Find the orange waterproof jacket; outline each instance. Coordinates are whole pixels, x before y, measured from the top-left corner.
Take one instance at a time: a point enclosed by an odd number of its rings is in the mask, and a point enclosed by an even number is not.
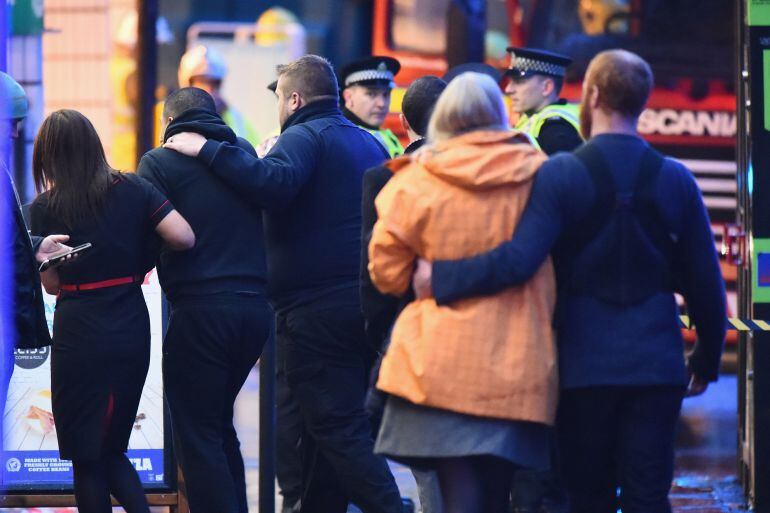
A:
[[[556,294],[553,267],[549,258],[528,283],[491,296],[467,299],[441,307],[431,298],[410,303],[396,321],[376,386],[382,390],[418,404],[479,416],[553,424],[558,392],[556,347],[551,323]],[[369,271],[374,284],[384,293],[403,294],[409,287],[415,259],[457,259],[485,252],[510,239],[528,200],[534,174],[546,157],[517,132],[475,131],[450,139],[415,156],[397,159],[388,164],[395,174],[375,200],[378,216],[369,248]]]

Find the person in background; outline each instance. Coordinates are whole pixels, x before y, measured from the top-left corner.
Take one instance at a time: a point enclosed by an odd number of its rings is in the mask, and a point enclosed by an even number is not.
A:
[[[471,62],[458,65],[451,68],[441,77],[447,84],[462,74],[468,72],[474,72],[487,75],[499,84],[503,78],[503,73],[498,69],[486,63]]]
[[[163,148],[155,148],[141,158],[137,174],[157,187],[189,222],[196,235],[196,247],[186,252],[163,249],[158,264],[158,276],[171,308],[168,330],[164,342],[163,369],[164,387],[171,416],[176,453],[185,478],[191,512],[248,513],[245,473],[238,437],[233,422],[233,407],[236,397],[273,331],[274,314],[267,301],[266,291],[267,271],[261,210],[252,207],[197,160]],[[229,142],[256,157],[255,151],[248,141],[237,137],[217,114],[213,98],[201,89],[190,87],[171,92],[164,104],[164,141],[182,131],[191,131],[215,140]]]
[[[197,158],[255,208],[264,208],[269,294],[277,312],[277,361],[284,369],[289,387],[302,415],[303,492],[300,509],[301,513],[344,513],[350,500],[366,513],[402,513],[401,498],[385,459],[374,454],[372,433],[364,407],[368,371],[374,354],[366,345],[359,293],[361,218],[361,181],[365,170],[387,159],[385,149],[368,134],[344,118],[339,109],[339,92],[334,70],[325,58],[308,54],[279,69],[277,89],[279,119],[283,131],[272,149],[262,160],[229,143],[212,140],[193,133],[174,134],[163,146]]]
[[[109,80],[112,96],[112,101],[110,106],[111,140],[109,145],[112,165],[117,170],[135,170],[137,163],[136,145],[137,127],[137,116],[136,107],[139,103],[138,50],[138,11],[133,7],[129,7],[125,12],[116,31],[111,32],[112,43],[109,62]],[[160,51],[174,42],[174,35],[165,17],[159,16],[156,22],[156,42]],[[159,84],[155,92],[155,97],[158,101],[165,96],[165,87]],[[156,109],[156,115],[160,116],[160,111]]]
[[[566,69],[572,61],[568,57],[543,50],[508,47],[511,56],[510,68],[504,72],[509,81],[505,87],[505,91],[511,101],[513,111],[521,115],[514,127],[535,139],[542,150],[549,155],[562,151],[572,151],[583,143],[580,133],[578,108],[560,97]]]
[[[403,147],[394,133],[390,129],[381,128],[390,109],[392,90],[395,86],[394,78],[400,69],[400,62],[390,57],[374,56],[349,63],[340,71],[343,106],[343,113],[347,119],[369,132],[384,146],[391,158],[403,154]]]
[[[625,512],[670,513],[668,494],[673,476],[675,431],[683,396],[703,394],[709,382],[717,380],[725,332],[725,291],[708,216],[694,175],[680,163],[657,153],[638,135],[637,123],[652,90],[653,76],[648,64],[637,55],[620,49],[599,53],[588,66],[581,105],[581,132],[589,141],[576,153],[559,155],[546,162],[536,176],[530,202],[511,240],[488,252],[460,260],[440,258],[418,264],[414,279],[418,297],[433,295],[439,305],[461,304],[526,283],[551,252],[557,273],[559,293],[555,327],[558,334],[561,395],[557,428],[563,474],[573,513],[613,513],[620,508]],[[686,363],[674,291],[683,295],[697,332],[697,342]]]
[[[390,331],[399,311],[414,298],[411,294],[399,297],[380,293],[372,283],[368,271],[368,248],[374,226],[377,220],[377,213],[375,207],[375,198],[393,175],[387,164],[367,170],[363,177],[362,220],[361,306],[364,314],[367,339],[373,350],[381,353],[385,351]],[[439,97],[447,85],[445,81],[435,76],[425,76],[414,81],[406,91],[402,104],[402,112],[399,116],[400,122],[410,142],[403,152],[409,156],[423,146],[430,116]],[[423,513],[439,513],[443,511],[436,473],[414,468],[413,472],[418,488],[420,502]],[[385,399],[385,394],[377,390],[372,383],[367,399],[367,408],[378,431]],[[373,376],[375,383],[379,369],[379,363],[373,368]]]
[[[4,157],[0,156],[0,199],[0,255],[0,359],[0,375],[2,379],[0,393],[0,412],[5,412],[8,389],[14,368],[14,349],[40,349],[51,345],[51,341],[46,316],[38,267],[44,260],[72,248],[64,244],[70,238],[63,234],[53,234],[44,238],[30,235],[22,212],[21,205]],[[10,151],[10,142],[21,135],[21,126],[28,114],[29,103],[23,88],[8,74],[0,72],[0,147]],[[0,422],[0,440],[4,440],[3,426]]]
[[[389,395],[375,451],[415,468],[430,468],[437,471],[446,513],[508,513],[510,509],[510,486],[517,468],[542,469],[549,467],[549,427],[554,421],[558,389],[555,346],[551,324],[555,295],[553,267],[546,261],[528,282],[515,289],[448,308],[438,306],[432,298],[415,300],[400,312],[392,331],[390,343],[382,363],[377,387]],[[397,159],[388,164],[395,174],[375,200],[378,216],[369,246],[369,273],[375,286],[383,293],[401,295],[408,291],[416,258],[440,259],[467,257],[489,249],[509,238],[526,205],[535,173],[545,158],[524,135],[510,130],[500,87],[488,76],[470,72],[461,75],[451,82],[438,100],[428,128],[428,146],[413,158]]]
[[[213,97],[217,106],[217,112],[228,126],[233,129],[236,135],[245,139],[255,147],[260,144],[261,138],[247,119],[236,109],[227,103],[221,93],[222,84],[227,74],[227,67],[223,57],[215,50],[202,45],[197,45],[187,51],[182,57],[179,65],[178,76],[179,88],[196,87],[204,90]]]
[[[139,477],[125,454],[134,423],[150,359],[150,323],[141,285],[154,257],[147,254],[151,238],[157,233],[170,248],[183,251],[194,246],[195,238],[189,225],[151,184],[134,174],[121,174],[108,166],[99,137],[90,121],[76,110],[62,110],[52,113],[43,123],[35,141],[33,156],[33,174],[39,194],[30,207],[32,232],[41,236],[67,232],[73,245],[92,243],[92,249],[88,253],[57,269],[49,269],[40,274],[47,293],[58,296],[53,325],[53,343],[51,361],[52,401],[60,458],[73,461],[75,496],[80,513],[110,513],[112,494],[128,513],[148,513],[149,509]]]
[[[268,48],[277,46],[279,51],[287,53],[288,60],[293,60],[306,54],[307,31],[295,14],[284,7],[274,5],[261,13],[255,24],[254,43],[259,46]]]
[[[261,159],[270,151],[277,141],[280,134],[280,127],[279,127],[269,133],[260,144],[256,148],[257,154]],[[277,84],[277,80],[275,80],[267,85],[267,89],[276,95]]]

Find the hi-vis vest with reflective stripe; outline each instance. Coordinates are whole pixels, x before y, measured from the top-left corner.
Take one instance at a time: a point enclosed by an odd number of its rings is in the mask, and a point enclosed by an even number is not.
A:
[[[515,127],[517,129],[530,135],[532,138],[537,139],[543,126],[548,119],[560,118],[566,121],[580,134],[579,110],[579,106],[574,104],[567,103],[563,105],[557,104],[548,105],[540,111],[530,116],[522,115]]]
[[[259,145],[261,141],[261,139],[250,123],[236,110],[230,107],[228,107],[221,115],[223,120],[236,134],[236,135],[245,139],[255,147]]]
[[[404,150],[397,137],[390,129],[382,129],[376,130],[365,127],[360,127],[372,134],[384,147],[392,159],[403,154]]]

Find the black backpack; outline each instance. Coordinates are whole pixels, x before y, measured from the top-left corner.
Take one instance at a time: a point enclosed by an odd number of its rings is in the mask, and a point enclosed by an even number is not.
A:
[[[642,156],[636,181],[630,193],[618,193],[605,158],[596,146],[587,143],[573,153],[586,167],[594,185],[595,199],[588,213],[570,227],[569,233],[561,238],[555,249],[556,259],[565,258],[572,262],[572,266],[560,266],[559,285],[560,291],[576,295],[587,295],[618,306],[634,305],[660,292],[673,292],[676,288],[675,279],[676,237],[669,232],[658,208],[656,189],[664,157],[649,147]]]

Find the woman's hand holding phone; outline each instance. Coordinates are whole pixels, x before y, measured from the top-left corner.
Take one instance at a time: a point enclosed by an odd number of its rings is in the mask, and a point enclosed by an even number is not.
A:
[[[35,256],[36,259],[39,264],[58,254],[63,253],[72,249],[71,247],[62,243],[69,241],[69,235],[60,234],[46,236],[41,243]]]
[[[67,249],[64,251],[60,251],[55,254],[51,255],[40,264],[39,271],[42,272],[58,267],[77,257],[81,253],[86,251],[92,247],[89,242],[73,248],[61,245]]]

